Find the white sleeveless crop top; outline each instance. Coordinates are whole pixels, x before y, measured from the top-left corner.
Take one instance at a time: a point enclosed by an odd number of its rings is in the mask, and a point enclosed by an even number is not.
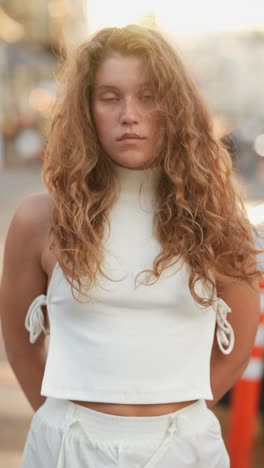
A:
[[[153,404],[185,401],[197,399],[213,399],[210,381],[210,359],[215,330],[220,349],[226,354],[232,351],[234,344],[234,332],[226,317],[231,310],[223,300],[216,296],[213,306],[203,307],[194,301],[188,288],[189,266],[184,262],[165,269],[155,284],[134,286],[136,273],[152,266],[154,258],[160,252],[160,244],[152,237],[155,188],[159,173],[157,169],[137,170],[117,166],[122,188],[119,198],[111,210],[110,220],[111,230],[106,242],[107,255],[105,260],[106,270],[111,278],[123,280],[115,283],[101,278],[101,285],[89,290],[89,302],[80,303],[72,296],[71,288],[57,262],[54,269],[47,292],[35,298],[28,310],[25,321],[31,344],[36,341],[41,332],[50,334],[48,353],[41,390],[41,395],[55,398],[123,404]],[[210,290],[200,281],[196,283],[196,292],[210,298]],[[45,330],[42,306],[46,304],[49,318],[50,330]]]

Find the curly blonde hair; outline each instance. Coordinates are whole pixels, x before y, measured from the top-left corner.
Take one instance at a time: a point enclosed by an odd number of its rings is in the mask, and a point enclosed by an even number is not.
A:
[[[212,299],[200,297],[195,291],[195,284],[199,279],[207,281],[215,288],[211,272],[220,286],[226,281],[243,280],[252,285],[254,279],[263,273],[256,268],[255,255],[261,251],[255,249],[253,235],[258,230],[249,222],[244,205],[242,192],[233,172],[231,158],[223,143],[214,135],[212,119],[195,85],[174,49],[158,31],[135,25],[129,25],[122,28],[105,28],[96,33],[67,57],[60,70],[59,81],[62,92],[58,97],[53,110],[44,159],[42,177],[54,203],[51,227],[53,241],[51,246],[55,251],[58,261],[73,289],[75,280],[78,285],[78,291],[82,291],[81,277],[86,277],[91,287],[98,283],[99,276],[108,277],[103,268],[104,250],[103,240],[110,210],[118,196],[118,184],[110,159],[104,154],[96,133],[91,110],[91,102],[95,77],[98,68],[105,58],[116,52],[124,56],[136,56],[142,59],[155,86],[162,122],[160,130],[163,143],[160,176],[156,192],[157,208],[155,215],[156,236],[161,246],[160,254],[154,259],[152,270],[146,270],[157,281],[162,271],[181,257],[190,265],[189,289],[194,299],[202,305],[212,304]]]

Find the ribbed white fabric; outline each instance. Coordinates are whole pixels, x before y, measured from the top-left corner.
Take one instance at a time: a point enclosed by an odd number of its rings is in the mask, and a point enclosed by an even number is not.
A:
[[[137,404],[163,403],[199,399],[213,399],[210,383],[210,356],[216,327],[217,340],[222,353],[229,354],[234,346],[234,333],[226,315],[232,311],[223,300],[215,296],[213,306],[203,308],[193,300],[188,287],[190,268],[186,263],[182,262],[165,269],[154,285],[135,284],[135,275],[145,269],[150,269],[161,245],[153,238],[153,217],[155,209],[155,189],[159,174],[159,169],[144,171],[117,167],[121,188],[121,193],[110,214],[110,230],[105,239],[106,256],[104,266],[106,271],[114,281],[101,278],[100,285],[89,290],[89,298],[80,295],[81,304],[72,296],[70,284],[66,280],[58,263],[53,272],[47,294],[38,296],[28,310],[25,325],[30,334],[30,342],[34,343],[42,331],[46,333],[41,305],[47,305],[50,324],[50,336],[49,351],[41,391],[42,395],[57,398],[118,403]],[[194,286],[198,294],[211,298],[211,292],[208,286],[200,281]]]

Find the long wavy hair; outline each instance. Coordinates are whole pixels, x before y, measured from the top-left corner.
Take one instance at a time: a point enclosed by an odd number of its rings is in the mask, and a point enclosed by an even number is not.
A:
[[[154,84],[162,122],[160,130],[162,139],[161,170],[156,192],[155,232],[161,247],[160,252],[153,262],[152,270],[145,270],[156,282],[163,270],[181,258],[190,265],[189,288],[194,299],[202,305],[212,305],[212,298],[200,297],[195,290],[195,281],[204,280],[212,285],[214,293],[216,281],[220,287],[228,281],[243,280],[252,285],[254,279],[264,273],[256,267],[255,255],[261,251],[254,247],[253,235],[257,233],[256,227],[250,223],[244,206],[242,190],[235,177],[229,152],[221,141],[214,134],[212,118],[196,87],[175,50],[158,31],[135,25],[129,25],[122,28],[113,27],[100,30],[67,56],[59,69],[59,92],[51,116],[43,167],[42,178],[47,187],[53,202],[51,227],[52,241],[51,246],[66,277],[73,289],[83,292],[82,277],[86,278],[90,287],[99,284],[100,275],[109,279],[103,267],[105,230],[109,224],[108,215],[119,193],[116,175],[110,160],[104,153],[97,136],[91,110],[94,79],[99,66],[107,57],[116,52],[124,56],[136,56],[142,59]]]

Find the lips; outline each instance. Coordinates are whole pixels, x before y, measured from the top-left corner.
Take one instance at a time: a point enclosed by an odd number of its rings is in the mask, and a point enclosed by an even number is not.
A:
[[[141,137],[140,135],[133,133],[124,133],[118,140],[118,141],[127,140],[144,139],[145,139],[145,137]]]

